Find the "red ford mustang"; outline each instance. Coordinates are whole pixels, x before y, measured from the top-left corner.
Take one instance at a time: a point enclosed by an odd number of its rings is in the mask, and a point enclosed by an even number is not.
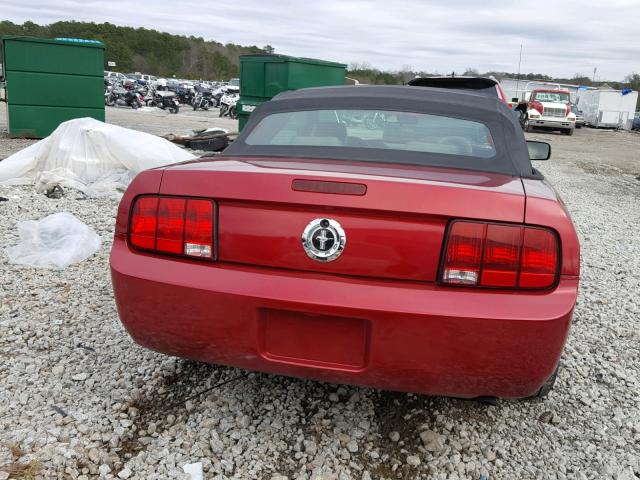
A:
[[[472,93],[428,88],[363,86],[311,89],[285,93],[256,109],[242,134],[222,155],[142,172],[129,187],[120,204],[110,262],[116,301],[123,324],[138,344],[167,354],[236,367],[320,380],[456,397],[525,397],[546,393],[552,384],[576,303],[579,269],[579,243],[567,210],[553,188],[531,164],[530,159],[548,159],[550,145],[526,141],[512,113],[498,100]]]

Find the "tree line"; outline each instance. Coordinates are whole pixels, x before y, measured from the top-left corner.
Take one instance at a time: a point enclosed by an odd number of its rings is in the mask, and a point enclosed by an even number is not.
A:
[[[201,37],[175,35],[150,29],[117,26],[110,23],[96,23],[68,21],[55,22],[49,25],[41,25],[28,21],[21,25],[6,21],[0,21],[0,35],[14,35],[53,38],[60,37],[77,38],[102,41],[105,46],[105,61],[112,61],[116,63],[115,70],[126,73],[131,72],[140,72],[165,77],[175,76],[179,78],[216,80],[225,80],[239,75],[239,56],[246,54],[257,54],[273,52],[271,47],[243,46],[231,43],[223,44],[218,42],[205,40]]]

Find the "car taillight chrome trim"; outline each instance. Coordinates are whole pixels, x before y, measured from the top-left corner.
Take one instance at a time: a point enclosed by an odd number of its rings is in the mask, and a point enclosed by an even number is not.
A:
[[[217,241],[216,237],[217,223],[217,205],[214,200],[201,198],[161,195],[141,195],[134,199],[130,212],[127,239],[132,248],[143,251],[211,261],[217,259]]]
[[[549,289],[556,285],[559,277],[560,263],[560,241],[556,232],[550,229],[538,226],[467,220],[454,220],[449,224],[443,244],[438,280],[441,285],[466,287],[516,289]]]

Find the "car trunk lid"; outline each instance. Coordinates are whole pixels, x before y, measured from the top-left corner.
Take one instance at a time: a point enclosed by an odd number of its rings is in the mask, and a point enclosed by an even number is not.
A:
[[[168,195],[187,195],[216,199],[218,207],[218,261],[259,266],[347,275],[433,282],[436,278],[442,245],[447,224],[452,218],[462,218],[522,223],[524,212],[524,194],[521,179],[505,175],[430,167],[323,160],[223,157],[219,160],[190,162],[170,167],[164,173],[160,193]],[[336,261],[322,262],[310,258],[302,247],[301,236],[306,227],[315,219],[332,219],[344,229],[347,238],[344,252]]]

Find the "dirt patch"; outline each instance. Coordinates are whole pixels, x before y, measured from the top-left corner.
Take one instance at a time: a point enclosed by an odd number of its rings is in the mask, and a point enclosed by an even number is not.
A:
[[[41,472],[43,468],[41,463],[35,460],[29,461],[21,461],[21,458],[28,454],[17,444],[13,444],[8,446],[12,459],[11,463],[1,466],[0,467],[0,472],[3,472],[7,474],[9,479],[13,479],[30,480],[35,479],[37,475]]]
[[[373,478],[395,478],[405,480],[411,480],[415,478],[416,471],[414,467],[408,466],[405,462],[406,453],[401,452],[405,448],[412,454],[418,452],[416,446],[420,445],[419,426],[433,418],[432,412],[444,400],[440,398],[394,392],[379,391],[374,402],[375,416],[379,425],[380,440],[378,446],[382,460],[370,469]],[[399,432],[400,442],[393,442],[390,438],[391,432]],[[367,459],[362,459],[365,464]]]
[[[157,395],[133,399],[128,406],[136,408],[138,412],[135,422],[139,429],[145,430],[150,422],[163,422],[168,414],[178,415],[186,411],[185,401],[191,396],[207,388],[207,380],[211,379],[212,384],[218,383],[218,379],[222,380],[219,375],[216,379],[212,379],[213,375],[218,372],[223,372],[228,369],[214,365],[190,361],[184,361],[179,364],[179,368],[175,371],[159,380],[157,390]]]
[[[26,463],[16,462],[0,467],[0,471],[8,473],[9,479],[22,480],[32,480],[36,478],[43,468],[41,463],[36,461],[31,461]]]
[[[621,169],[616,167],[608,164],[599,164],[591,162],[579,161],[575,163],[586,173],[600,175],[616,176],[626,173]]]
[[[148,444],[142,439],[152,434],[149,430],[152,423],[154,427],[154,432],[161,432],[165,430],[176,421],[181,421],[187,413],[186,401],[195,395],[196,397],[209,386],[215,385],[227,379],[223,373],[229,369],[223,367],[186,360],[178,363],[176,370],[156,380],[155,395],[136,398],[122,404],[116,414],[127,413],[136,428],[130,430],[130,434],[124,436],[117,445],[104,445],[118,457],[119,461],[123,464],[145,449]]]

